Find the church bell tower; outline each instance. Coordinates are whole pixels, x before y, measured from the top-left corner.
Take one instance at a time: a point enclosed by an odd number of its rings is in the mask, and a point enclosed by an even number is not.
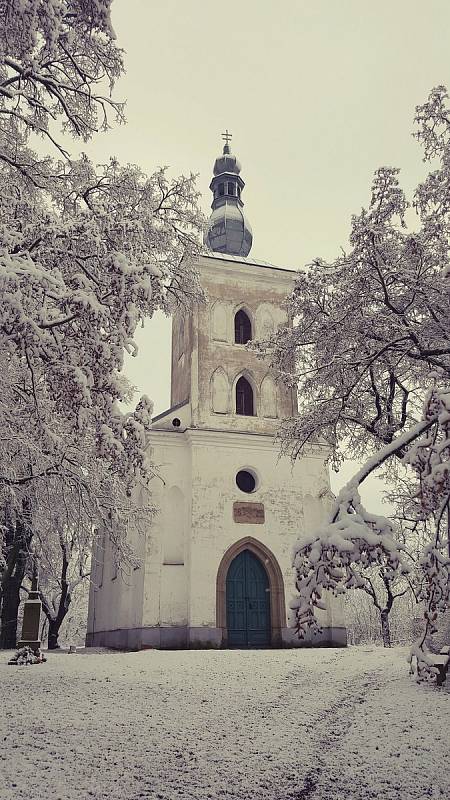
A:
[[[172,318],[171,407],[153,419],[149,456],[158,473],[151,486],[151,500],[158,512],[149,522],[146,539],[137,536],[134,547],[141,548],[142,567],[122,581],[106,545],[100,573],[94,574],[89,604],[88,644],[127,647],[295,647],[304,644],[287,625],[287,607],[295,590],[291,551],[296,538],[318,525],[326,513],[330,494],[325,449],[319,446],[294,464],[280,455],[276,436],[281,420],[297,414],[296,392],[280,383],[267,362],[246,346],[253,340],[263,340],[290,323],[283,302],[294,286],[295,272],[251,258],[252,233],[243,211],[241,166],[230,148],[230,135],[226,131],[223,153],[215,160],[211,184],[212,210],[205,233],[205,250],[196,264],[207,300],[187,312],[179,309]],[[339,607],[330,598],[322,615],[323,633],[308,644],[345,645],[346,635]]]
[[[281,305],[292,288],[293,272],[246,258],[252,243],[251,229],[243,213],[242,191],[245,183],[240,176],[241,166],[236,156],[230,153],[229,136],[227,131],[223,154],[215,160],[210,188],[213,196],[211,213],[205,234],[205,241],[209,248],[200,259],[201,282],[208,299],[207,304],[199,304],[191,315],[180,311],[174,315],[172,330],[172,352],[171,407],[189,402],[189,416],[194,427],[218,428],[222,430],[248,431],[274,435],[281,419],[292,416],[296,411],[295,393],[276,381],[266,362],[245,346],[252,340],[262,340],[273,334],[278,326],[288,324],[287,314]]]

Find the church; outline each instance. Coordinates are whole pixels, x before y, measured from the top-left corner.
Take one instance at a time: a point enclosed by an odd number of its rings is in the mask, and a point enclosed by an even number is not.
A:
[[[146,537],[137,537],[134,545],[141,564],[128,577],[120,574],[107,540],[95,554],[89,601],[87,645],[130,649],[153,648],[229,648],[317,646],[346,646],[346,633],[339,601],[330,595],[326,600],[327,609],[319,612],[323,633],[302,642],[288,625],[289,602],[295,593],[292,548],[297,537],[319,525],[326,514],[331,496],[325,448],[321,447],[293,463],[281,455],[275,437],[281,419],[297,414],[297,392],[277,381],[266,362],[246,347],[248,341],[265,338],[279,327],[291,324],[282,303],[293,288],[296,272],[250,258],[252,231],[243,211],[241,165],[231,150],[227,133],[222,153],[215,161],[211,184],[212,210],[205,236],[205,248],[197,267],[208,300],[188,313],[179,310],[172,319],[171,408],[153,419],[149,454],[160,475],[152,481],[151,494],[158,513],[150,520]]]

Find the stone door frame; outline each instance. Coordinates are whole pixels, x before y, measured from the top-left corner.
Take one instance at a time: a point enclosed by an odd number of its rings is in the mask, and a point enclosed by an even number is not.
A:
[[[247,536],[230,546],[223,556],[218,569],[216,589],[216,625],[222,632],[222,647],[228,647],[228,638],[226,608],[226,580],[229,567],[234,558],[247,549],[260,559],[267,573],[269,581],[270,601],[271,647],[282,647],[282,629],[286,627],[286,618],[284,584],[282,573],[275,556],[265,545],[252,537]]]

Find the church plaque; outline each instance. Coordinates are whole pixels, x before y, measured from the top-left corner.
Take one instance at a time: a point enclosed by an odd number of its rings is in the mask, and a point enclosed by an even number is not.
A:
[[[239,502],[234,502],[233,507],[233,518],[236,523],[253,524],[262,524],[265,522],[264,503]]]

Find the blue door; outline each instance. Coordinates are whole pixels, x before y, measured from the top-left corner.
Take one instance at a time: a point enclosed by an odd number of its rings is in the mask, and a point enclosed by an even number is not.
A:
[[[270,645],[270,597],[268,576],[262,563],[250,550],[243,550],[231,563],[227,574],[226,587],[226,595],[228,642],[229,646],[241,647],[266,646]]]

